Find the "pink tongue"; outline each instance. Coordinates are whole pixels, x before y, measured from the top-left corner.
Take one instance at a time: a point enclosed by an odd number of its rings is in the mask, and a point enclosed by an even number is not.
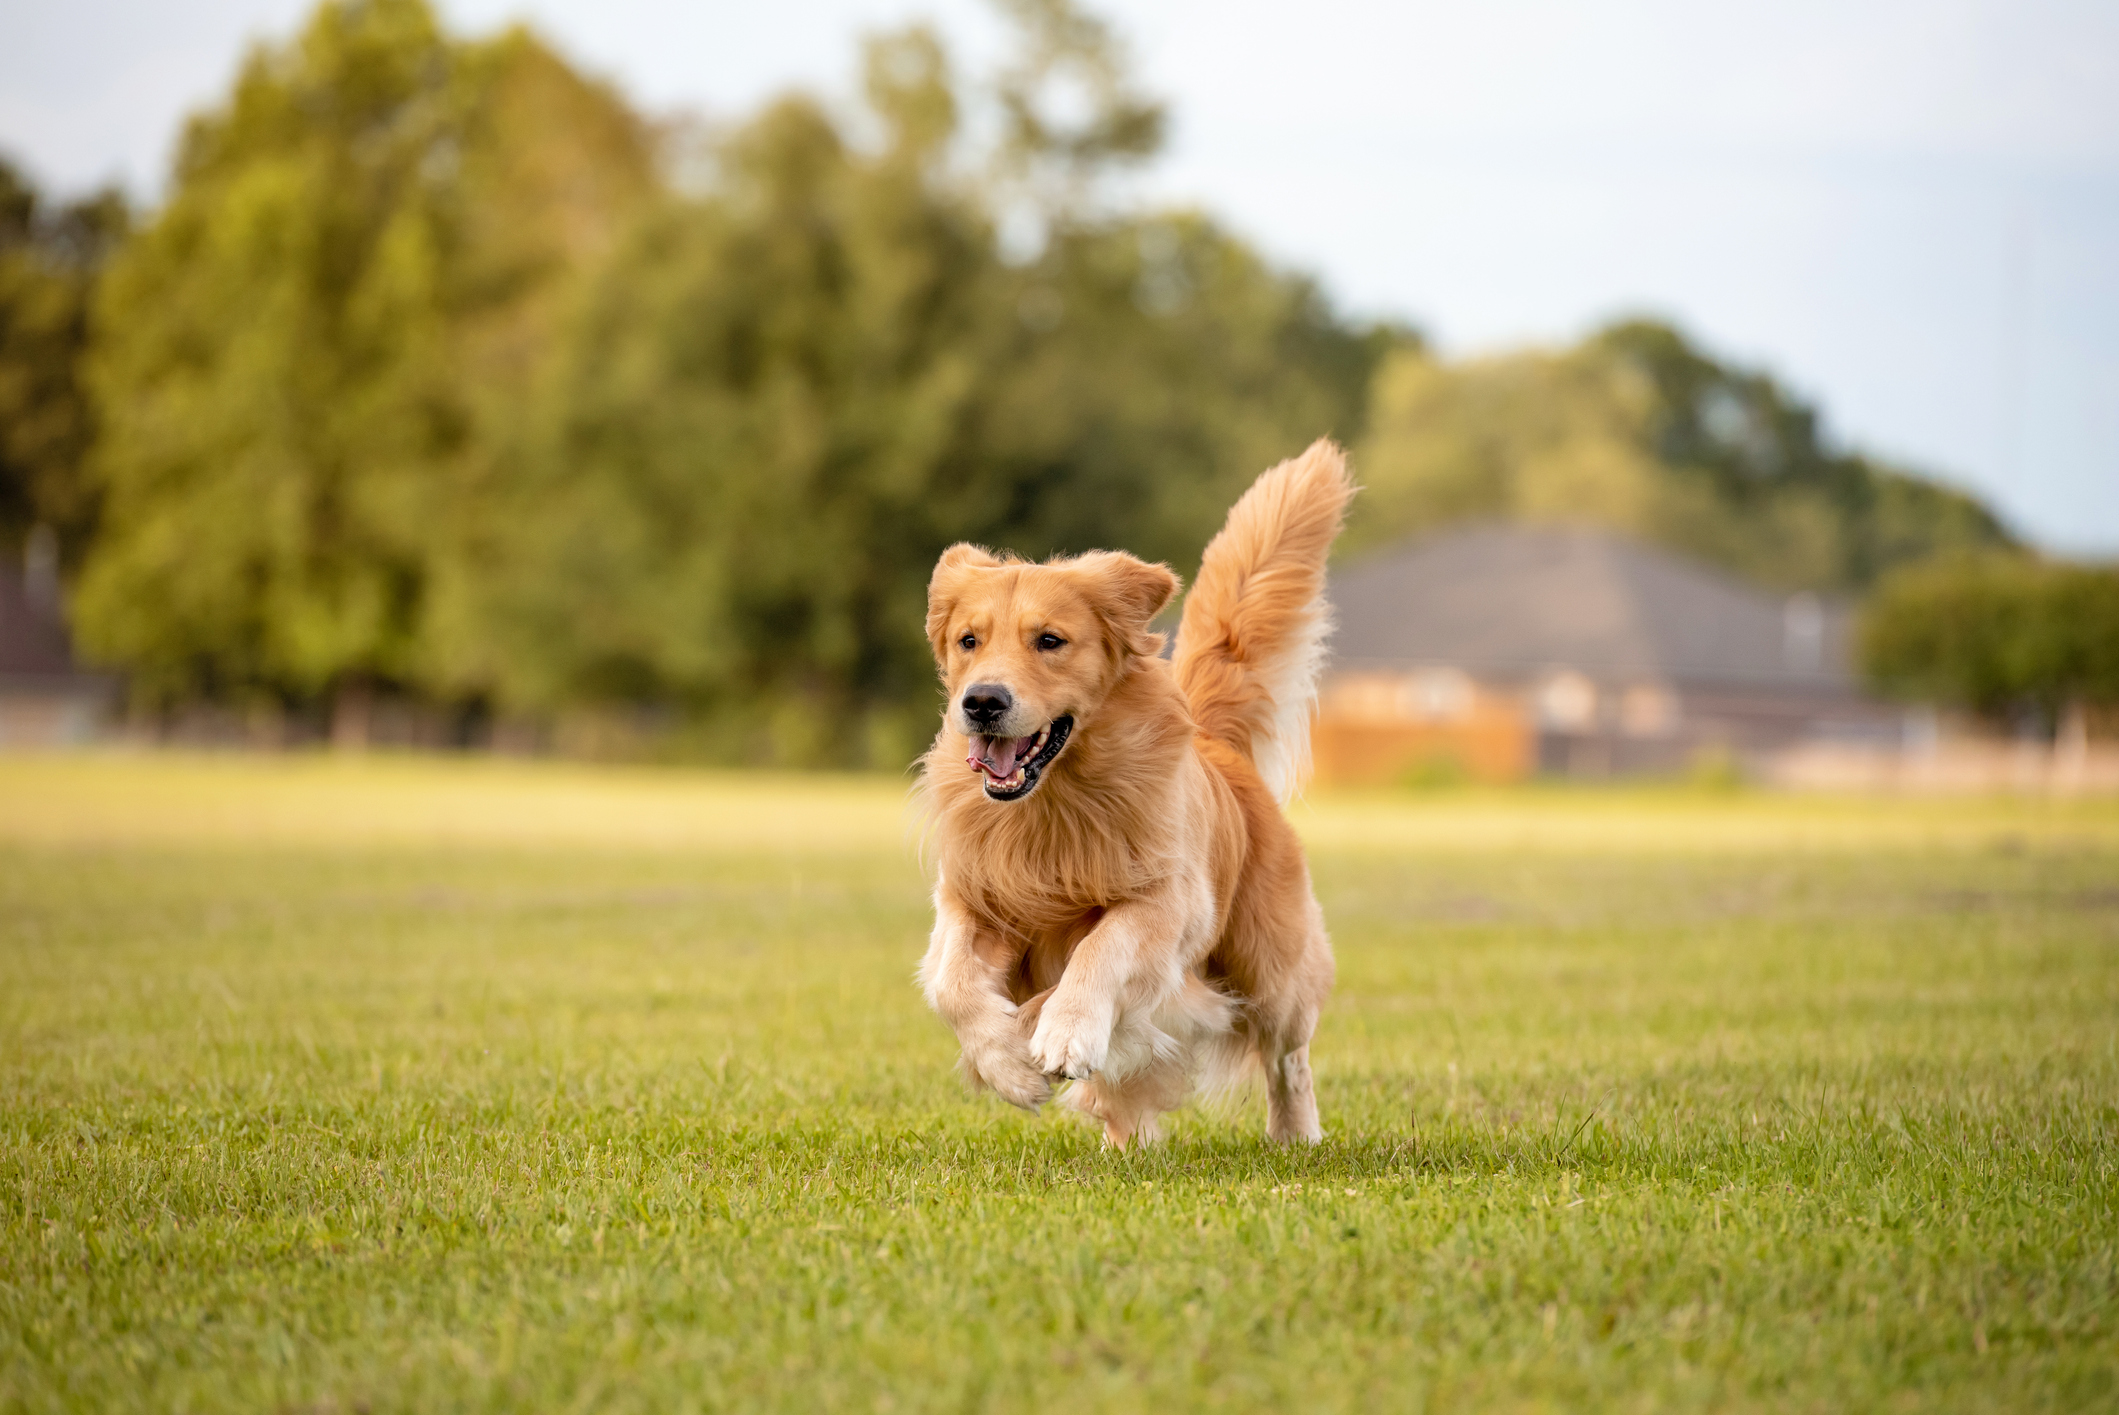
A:
[[[981,736],[973,738],[973,749],[967,761],[983,770],[995,780],[1003,780],[1011,775],[1021,754],[1025,753],[1034,740],[1034,734],[1030,737],[1016,738]]]

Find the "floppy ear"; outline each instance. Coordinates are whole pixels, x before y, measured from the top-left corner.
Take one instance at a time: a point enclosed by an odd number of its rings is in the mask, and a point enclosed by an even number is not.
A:
[[[1111,632],[1112,642],[1124,652],[1151,657],[1161,650],[1162,636],[1148,633],[1148,625],[1181,588],[1180,578],[1164,564],[1150,564],[1124,552],[1099,551],[1078,556],[1073,564],[1089,581],[1089,596]]]
[[[966,573],[972,569],[996,567],[1004,563],[1002,559],[984,548],[964,541],[950,547],[940,557],[930,580],[925,629],[937,659],[941,660],[944,654],[943,636],[947,633],[950,619]]]

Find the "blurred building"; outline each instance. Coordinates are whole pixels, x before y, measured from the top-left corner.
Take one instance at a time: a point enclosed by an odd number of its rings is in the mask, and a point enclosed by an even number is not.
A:
[[[1896,746],[1905,730],[1902,713],[1863,697],[1849,665],[1849,612],[1813,595],[1775,596],[1738,583],[1720,572],[1614,534],[1586,529],[1487,526],[1446,533],[1358,563],[1332,576],[1331,596],[1339,621],[1312,742],[1321,781],[1377,785],[1431,772],[1502,782],[1533,774],[1592,777],[1676,772],[1712,753],[1767,773],[1778,755],[1819,740]]]
[[[31,535],[18,573],[0,573],[0,748],[63,746],[86,741],[98,731],[115,700],[118,686],[113,676],[85,671],[76,664],[62,611],[56,547],[48,529]]]

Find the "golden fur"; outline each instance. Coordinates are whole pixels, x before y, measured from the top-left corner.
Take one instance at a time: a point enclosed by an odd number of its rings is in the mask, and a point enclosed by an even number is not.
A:
[[[1169,662],[1149,624],[1180,587],[1169,568],[1106,551],[1036,565],[962,544],[943,554],[930,585],[927,629],[949,698],[942,729],[922,766],[936,865],[936,925],[920,974],[929,1001],[958,1034],[966,1075],[1017,1104],[1035,1109],[1060,1077],[1074,1080],[1067,1102],[1101,1120],[1112,1145],[1155,1136],[1158,1115],[1257,1062],[1268,1077],[1269,1135],[1282,1141],[1320,1138],[1307,1047],[1334,973],[1331,952],[1299,843],[1280,809],[1307,758],[1308,713],[1328,619],[1322,595],[1325,559],[1354,489],[1339,448],[1323,440],[1257,479],[1208,548]],[[1033,745],[1057,742],[1058,755],[1033,766]]]

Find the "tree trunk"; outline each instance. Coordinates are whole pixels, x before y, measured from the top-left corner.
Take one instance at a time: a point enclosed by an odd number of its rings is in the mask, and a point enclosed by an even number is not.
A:
[[[2069,702],[2063,710],[2054,742],[2051,775],[2052,787],[2058,791],[2071,794],[2082,790],[2088,759],[2088,722],[2085,706],[2079,700]]]
[[[334,750],[358,753],[366,750],[370,743],[374,700],[373,683],[363,676],[352,676],[341,681],[334,696],[331,726],[331,742]]]

